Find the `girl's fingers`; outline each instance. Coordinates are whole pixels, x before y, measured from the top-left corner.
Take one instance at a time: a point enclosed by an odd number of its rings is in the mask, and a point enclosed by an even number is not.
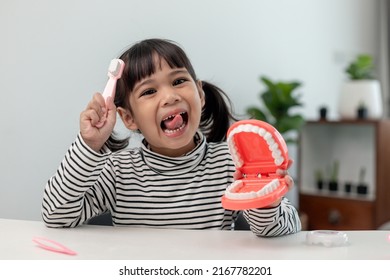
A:
[[[288,160],[287,168],[285,169],[277,169],[276,173],[281,176],[285,176],[288,175],[288,170],[291,166],[293,164],[293,160],[291,159]]]
[[[108,97],[106,103],[107,101],[107,110],[106,117],[107,121],[111,123],[115,123],[116,121],[116,116],[117,112],[116,107],[114,103],[112,98],[110,97]]]
[[[106,105],[104,99],[100,93],[96,93],[93,97],[93,98],[88,104],[86,110],[89,110],[91,109],[95,111],[101,119],[103,117],[107,114],[107,110]]]
[[[242,178],[242,173],[238,170],[236,170],[233,175],[234,180],[237,180]]]
[[[289,190],[291,190],[293,188],[294,184],[293,178],[291,176],[287,175],[286,177],[285,175],[285,179]]]
[[[99,151],[110,136],[114,128],[116,120],[116,108],[114,103],[112,99],[108,98],[107,101],[107,105],[103,97],[100,93],[95,93],[85,109],[80,115],[80,132],[83,139],[87,145],[95,151]]]

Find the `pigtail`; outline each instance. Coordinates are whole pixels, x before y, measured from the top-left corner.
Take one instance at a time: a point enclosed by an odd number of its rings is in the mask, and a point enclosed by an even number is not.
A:
[[[226,134],[228,129],[232,122],[237,120],[232,113],[232,105],[230,100],[224,91],[218,87],[208,82],[202,81],[202,85],[205,96],[205,104],[203,108],[201,117],[200,126],[201,131],[204,133],[208,142],[218,142],[226,140]]]

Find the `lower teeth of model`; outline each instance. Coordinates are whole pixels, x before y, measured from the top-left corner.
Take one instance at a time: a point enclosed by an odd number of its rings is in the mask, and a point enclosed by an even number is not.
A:
[[[230,199],[242,200],[247,199],[253,199],[265,196],[271,193],[276,190],[280,183],[278,179],[274,179],[269,183],[265,185],[262,189],[256,192],[253,191],[244,193],[237,193],[236,191],[240,188],[242,184],[242,180],[238,180],[234,182],[229,186],[225,192],[225,196]]]

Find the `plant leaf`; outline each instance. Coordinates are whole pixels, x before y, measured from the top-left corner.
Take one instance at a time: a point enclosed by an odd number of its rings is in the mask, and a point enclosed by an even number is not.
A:
[[[266,88],[260,95],[260,98],[264,105],[262,109],[252,106],[247,109],[247,113],[253,118],[267,122],[274,126],[281,134],[285,133],[291,130],[299,130],[302,126],[304,122],[304,118],[300,114],[293,115],[289,115],[289,111],[292,107],[303,106],[303,105],[300,101],[301,96],[299,94],[295,94],[295,90],[301,86],[301,83],[297,81],[286,82],[282,81],[274,82],[265,76],[261,76],[260,79],[264,84]],[[288,142],[297,142],[293,139],[284,139]]]
[[[365,54],[361,54],[356,57],[354,61],[351,62],[345,70],[346,72],[352,80],[369,79],[373,79],[374,77],[374,68],[373,59],[371,55]]]
[[[291,130],[299,130],[302,126],[304,123],[304,118],[300,115],[293,115],[291,116],[284,116],[279,119],[276,124],[276,127],[278,131],[282,134]]]
[[[263,111],[262,112],[259,108],[253,107],[249,107],[247,110],[247,114],[252,118],[263,121],[268,122],[267,116],[265,115]]]

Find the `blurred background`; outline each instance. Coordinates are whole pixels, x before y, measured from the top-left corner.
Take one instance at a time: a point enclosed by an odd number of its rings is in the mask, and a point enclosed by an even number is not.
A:
[[[77,135],[79,115],[95,92],[102,91],[107,80],[107,68],[111,59],[117,57],[130,45],[140,40],[153,37],[167,38],[178,42],[188,54],[200,79],[207,80],[219,86],[229,94],[237,113],[244,114],[249,106],[261,106],[260,93],[264,91],[264,85],[260,80],[260,76],[266,76],[273,80],[300,81],[302,85],[298,90],[303,106],[295,108],[306,120],[317,119],[319,107],[324,106],[328,107],[328,119],[339,119],[338,106],[341,85],[346,79],[345,68],[357,54],[366,53],[374,57],[382,87],[383,98],[387,101],[387,1],[377,0],[212,0],[183,1],[179,0],[125,0],[97,1],[3,0],[0,4],[0,83],[2,87],[0,95],[0,141],[3,152],[0,157],[0,218],[40,220],[40,209],[43,190],[47,180],[54,174],[66,151]],[[297,193],[290,193],[291,201],[298,206]],[[386,101],[383,115],[387,114]],[[118,123],[118,130],[124,129]]]

